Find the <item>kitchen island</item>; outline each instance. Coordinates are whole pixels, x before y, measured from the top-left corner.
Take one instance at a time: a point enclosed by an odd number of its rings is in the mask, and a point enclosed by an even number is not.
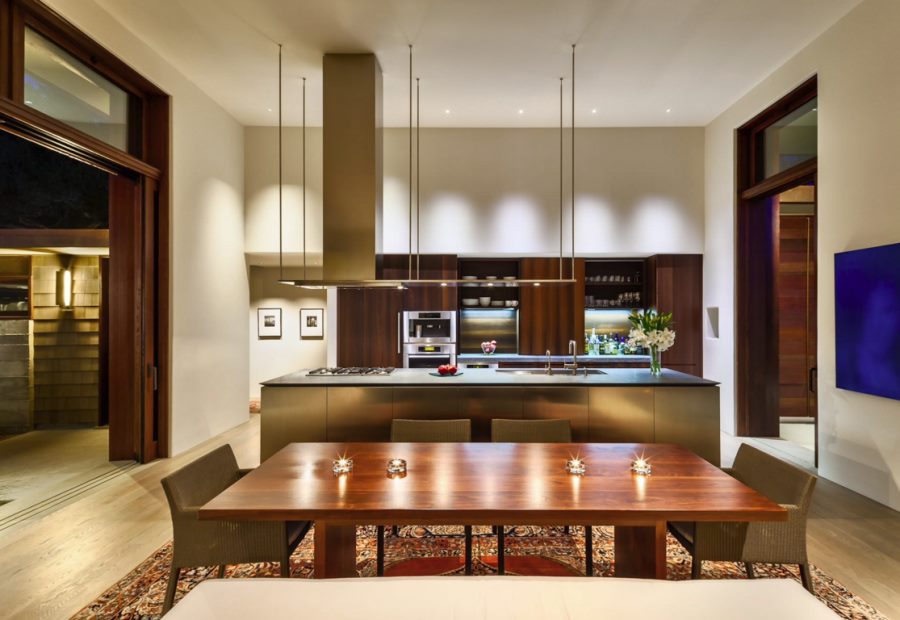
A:
[[[468,369],[454,377],[437,377],[422,369],[397,369],[388,375],[344,376],[308,376],[308,370],[302,370],[262,383],[261,457],[263,461],[291,442],[314,442],[389,441],[392,419],[471,419],[473,441],[489,441],[491,419],[569,419],[575,442],[679,443],[718,466],[719,462],[719,392],[717,383],[668,369],[654,377],[647,369],[611,368],[580,371],[577,376],[556,369],[552,375],[521,369]]]

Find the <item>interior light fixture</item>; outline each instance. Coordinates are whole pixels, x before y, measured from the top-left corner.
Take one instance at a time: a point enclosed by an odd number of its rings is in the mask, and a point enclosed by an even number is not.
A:
[[[444,113],[448,115],[452,112],[451,111],[450,109],[445,109]]]
[[[597,114],[597,109],[595,108],[591,110],[592,115],[593,114]]]
[[[519,116],[520,115],[524,114],[524,109],[519,109],[518,112]]]
[[[666,111],[667,115],[668,114],[672,112],[672,109],[671,108],[667,108]]]

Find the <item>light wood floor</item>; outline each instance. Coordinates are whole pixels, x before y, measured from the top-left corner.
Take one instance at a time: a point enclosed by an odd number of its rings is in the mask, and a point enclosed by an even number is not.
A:
[[[0,618],[69,618],[172,537],[168,510],[159,481],[162,477],[215,446],[231,442],[242,468],[259,464],[259,416],[252,416],[250,421],[178,457],[133,468],[71,504],[39,519],[0,533]],[[890,617],[900,620],[900,514],[829,482],[820,480],[816,491],[809,529],[810,560]]]

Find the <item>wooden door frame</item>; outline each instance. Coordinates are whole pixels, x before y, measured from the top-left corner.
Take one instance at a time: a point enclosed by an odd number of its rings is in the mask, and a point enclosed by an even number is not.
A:
[[[0,0],[0,122],[5,130],[45,147],[106,171],[135,179],[140,189],[141,217],[138,222],[140,247],[136,249],[142,274],[151,274],[148,281],[138,278],[132,283],[140,303],[138,330],[142,334],[130,355],[139,371],[135,380],[128,388],[140,405],[132,414],[139,430],[132,454],[110,452],[110,458],[132,458],[144,462],[169,455],[171,360],[170,338],[169,233],[170,203],[171,100],[169,96],[111,52],[83,33],[57,13],[37,0]],[[126,152],[27,106],[24,101],[24,30],[26,26],[34,29],[129,93],[129,144]],[[0,244],[11,239],[21,244],[41,232],[33,231],[5,236],[6,231],[0,231]],[[155,394],[147,394],[156,383]],[[145,411],[150,402],[154,411]],[[154,432],[144,433],[149,425]],[[144,289],[153,294],[144,295]]]
[[[761,180],[759,172],[763,164],[758,138],[766,128],[817,96],[817,80],[814,76],[736,130],[736,155],[735,298],[736,428],[738,436],[778,436],[777,412],[779,396],[777,282],[775,270],[778,258],[778,209],[767,208],[773,197],[801,183],[817,181],[817,157]],[[760,415],[759,412],[775,412],[774,423],[771,415]]]

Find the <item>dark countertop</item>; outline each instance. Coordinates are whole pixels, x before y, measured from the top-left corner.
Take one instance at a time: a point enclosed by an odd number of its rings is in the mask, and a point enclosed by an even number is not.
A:
[[[575,376],[563,374],[561,368],[552,375],[538,374],[532,375],[498,371],[493,369],[464,369],[460,375],[449,377],[438,377],[430,375],[428,369],[397,369],[389,376],[343,376],[335,377],[321,376],[309,377],[306,369],[263,382],[262,386],[271,387],[363,386],[408,387],[488,386],[512,387],[553,386],[602,387],[606,386],[687,387],[715,386],[719,383],[664,368],[662,375],[654,377],[646,368],[603,368],[604,374]]]
[[[466,353],[457,355],[457,363],[485,362],[492,363],[534,363],[542,366],[546,364],[547,355],[528,355],[496,353],[491,355]],[[590,355],[579,353],[578,357],[579,363],[627,362],[642,363],[649,363],[650,357],[646,355]],[[566,363],[571,362],[571,355],[551,355],[551,363]]]

